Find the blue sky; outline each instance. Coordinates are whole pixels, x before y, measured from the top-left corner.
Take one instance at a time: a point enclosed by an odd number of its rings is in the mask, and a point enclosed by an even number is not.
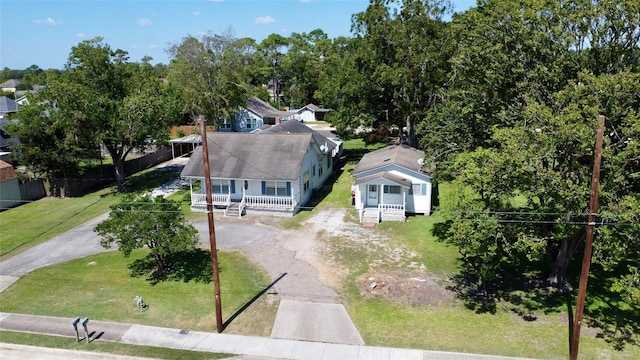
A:
[[[329,37],[350,36],[351,15],[366,10],[369,0],[202,0],[198,1],[158,0],[0,0],[0,68],[24,69],[34,64],[44,69],[55,68],[62,69],[73,46],[84,40],[100,36],[113,48],[128,51],[131,61],[138,61],[145,55],[153,57],[152,64],[160,63],[169,64],[169,59],[165,49],[189,35],[196,36],[207,32],[222,33],[231,27],[236,37],[250,37],[259,42],[274,32],[288,37],[292,33],[307,33],[315,29],[322,29]],[[455,11],[463,11],[475,4],[475,0],[452,0]]]

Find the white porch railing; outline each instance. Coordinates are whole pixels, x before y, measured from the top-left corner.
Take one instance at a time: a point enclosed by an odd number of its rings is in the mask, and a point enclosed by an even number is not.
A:
[[[230,203],[230,194],[212,194],[212,200],[213,206],[228,206]],[[202,193],[191,193],[191,206],[206,206],[206,194]]]
[[[384,203],[386,204],[379,204],[378,207],[380,211],[384,212],[399,213],[403,213],[403,215],[405,211],[405,207],[404,204],[388,204]]]
[[[246,205],[245,197],[244,195],[239,205],[239,217],[241,217],[244,209],[245,209]]]
[[[290,211],[293,211],[296,205],[293,197],[264,196],[260,196],[246,195],[243,200],[245,201],[246,208],[265,210]]]

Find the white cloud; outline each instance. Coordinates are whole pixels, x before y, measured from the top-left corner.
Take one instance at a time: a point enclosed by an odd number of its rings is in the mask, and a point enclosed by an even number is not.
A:
[[[154,44],[150,44],[149,43],[148,48],[153,49],[160,48],[160,45]]]
[[[77,35],[76,33],[77,37],[82,37],[80,38],[87,36],[83,33],[77,33]]]
[[[148,26],[152,25],[152,21],[148,19],[144,18],[142,18],[137,20],[137,24],[140,26]]]
[[[140,47],[136,44],[130,44],[129,47],[133,49],[137,49]]]
[[[201,12],[197,10],[196,10],[191,13],[195,16],[200,16],[201,14]]]
[[[262,17],[258,17],[254,22],[254,23],[259,24],[264,24],[275,23],[276,21],[275,19],[270,16],[266,16]]]
[[[208,0],[211,2],[222,2],[225,0]]]
[[[61,20],[57,21],[51,18],[46,18],[48,19],[40,20],[35,20],[33,21],[34,23],[43,24],[54,26],[63,24],[63,21]]]

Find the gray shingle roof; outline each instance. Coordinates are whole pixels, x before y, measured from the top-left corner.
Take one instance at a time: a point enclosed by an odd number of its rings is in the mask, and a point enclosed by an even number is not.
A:
[[[423,159],[425,155],[423,151],[414,148],[403,144],[400,145],[394,145],[390,146],[370,152],[364,155],[352,173],[353,176],[373,169],[380,168],[393,164],[418,172],[422,169],[421,159]]]
[[[386,179],[391,181],[406,188],[410,188],[412,184],[410,180],[397,175],[395,175],[389,172],[378,172],[380,173],[375,173],[371,175],[365,176],[357,179],[354,184],[358,185],[370,182],[374,180],[381,179]]]
[[[332,151],[336,147],[335,143],[319,132],[315,130],[310,128],[304,124],[298,121],[294,120],[288,120],[290,121],[285,121],[273,126],[264,126],[262,129],[261,134],[270,133],[297,134],[309,133],[313,135],[314,141],[320,146],[324,145],[326,144],[328,148],[327,151]]]
[[[286,111],[281,111],[276,109],[266,102],[256,97],[250,97],[246,103],[246,108],[251,111],[263,117],[274,118],[281,118],[290,116],[294,114]]]
[[[19,80],[15,79],[11,79],[1,83],[0,84],[0,88],[15,88],[22,82]]]
[[[297,180],[300,175],[303,161],[311,140],[312,134],[267,134],[255,135],[243,133],[207,133],[207,141],[211,176],[215,178],[261,180]],[[182,177],[204,177],[202,147],[198,146],[194,151],[189,161],[181,173]]]
[[[0,96],[0,113],[8,113],[17,112],[18,108],[18,106],[16,102],[6,96]]]

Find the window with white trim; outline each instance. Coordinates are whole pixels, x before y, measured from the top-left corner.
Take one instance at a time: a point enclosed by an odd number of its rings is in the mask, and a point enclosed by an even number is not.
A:
[[[387,194],[400,194],[401,192],[401,187],[397,185],[384,185],[384,193]]]
[[[310,178],[309,173],[308,171],[304,173],[303,178],[303,189],[305,193],[309,190],[310,186]]]
[[[280,181],[266,181],[265,184],[266,195],[273,196],[287,196],[287,189],[286,182]]]
[[[211,182],[211,190],[212,194],[228,194],[229,192],[229,180],[219,179],[212,179]]]

